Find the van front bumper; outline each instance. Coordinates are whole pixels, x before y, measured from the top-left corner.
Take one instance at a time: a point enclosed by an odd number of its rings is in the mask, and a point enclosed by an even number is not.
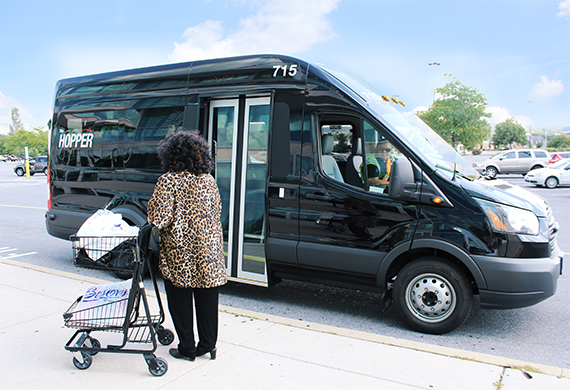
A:
[[[544,300],[555,294],[559,277],[562,273],[563,263],[563,253],[557,245],[553,256],[549,258],[512,258],[481,256],[472,256],[479,266],[486,280],[487,289],[479,289],[481,308],[507,309],[531,306]]]

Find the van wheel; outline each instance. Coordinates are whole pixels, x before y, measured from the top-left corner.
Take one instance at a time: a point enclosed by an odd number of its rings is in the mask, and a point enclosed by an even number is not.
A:
[[[552,177],[548,177],[545,182],[545,185],[546,187],[551,189],[557,187],[559,183],[557,178],[553,176]]]
[[[532,167],[531,170],[531,171],[537,169],[543,168],[543,167],[539,165],[536,165]]]
[[[409,327],[420,332],[432,334],[441,334],[449,332],[460,326],[467,318],[471,309],[473,296],[469,281],[457,266],[440,258],[434,257],[424,257],[410,263],[403,267],[397,276],[394,286],[394,304],[397,311]]]
[[[19,176],[23,176],[24,174],[24,170],[21,168],[17,168],[15,171],[16,175]]]
[[[486,175],[492,178],[494,178],[497,176],[498,172],[497,168],[493,167],[494,166],[490,166],[486,168]]]

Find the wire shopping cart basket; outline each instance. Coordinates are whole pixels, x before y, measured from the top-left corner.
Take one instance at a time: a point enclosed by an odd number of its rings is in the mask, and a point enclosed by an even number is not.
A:
[[[86,369],[91,366],[94,355],[100,352],[142,354],[148,366],[149,372],[155,376],[163,376],[168,367],[165,359],[153,355],[158,346],[157,341],[164,345],[170,345],[174,339],[174,333],[162,326],[165,316],[156,278],[149,263],[149,242],[153,226],[148,224],[140,228],[138,237],[71,237],[76,266],[110,270],[114,272],[130,272],[132,279],[118,284],[94,286],[75,301],[63,315],[65,327],[78,329],[64,347],[73,353],[73,363],[79,369]],[[147,269],[150,275],[158,305],[158,314],[152,315],[142,277]],[[122,342],[104,347],[90,334],[95,331],[122,333]]]

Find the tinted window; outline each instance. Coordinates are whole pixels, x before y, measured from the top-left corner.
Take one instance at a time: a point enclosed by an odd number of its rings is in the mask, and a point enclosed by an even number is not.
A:
[[[535,151],[535,154],[537,158],[543,158],[547,157],[547,154],[543,151]]]
[[[83,112],[65,112],[59,116],[57,126],[53,134],[53,144],[57,151],[54,163],[72,166],[98,166],[105,167],[122,166],[122,152],[119,147],[122,142],[127,142],[133,138],[134,130],[138,119],[139,111],[132,109],[118,110]]]
[[[503,157],[503,159],[512,159],[516,158],[515,152],[510,152],[506,154]]]
[[[135,141],[133,145],[132,152],[124,165],[129,168],[150,169],[157,170],[161,169],[161,165],[156,153],[158,142],[167,136],[182,128],[183,117],[184,113],[184,107],[161,107],[157,108],[150,108],[143,110],[141,119],[135,135]]]

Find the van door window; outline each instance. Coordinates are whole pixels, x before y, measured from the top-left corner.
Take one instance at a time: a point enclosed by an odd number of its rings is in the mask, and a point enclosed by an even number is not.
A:
[[[395,159],[401,157],[401,153],[383,136],[381,132],[366,121],[352,117],[337,117],[331,118],[324,115],[321,119],[320,136],[320,148],[319,153],[321,170],[324,175],[336,181],[363,188],[372,192],[387,194],[388,190],[392,164]]]

